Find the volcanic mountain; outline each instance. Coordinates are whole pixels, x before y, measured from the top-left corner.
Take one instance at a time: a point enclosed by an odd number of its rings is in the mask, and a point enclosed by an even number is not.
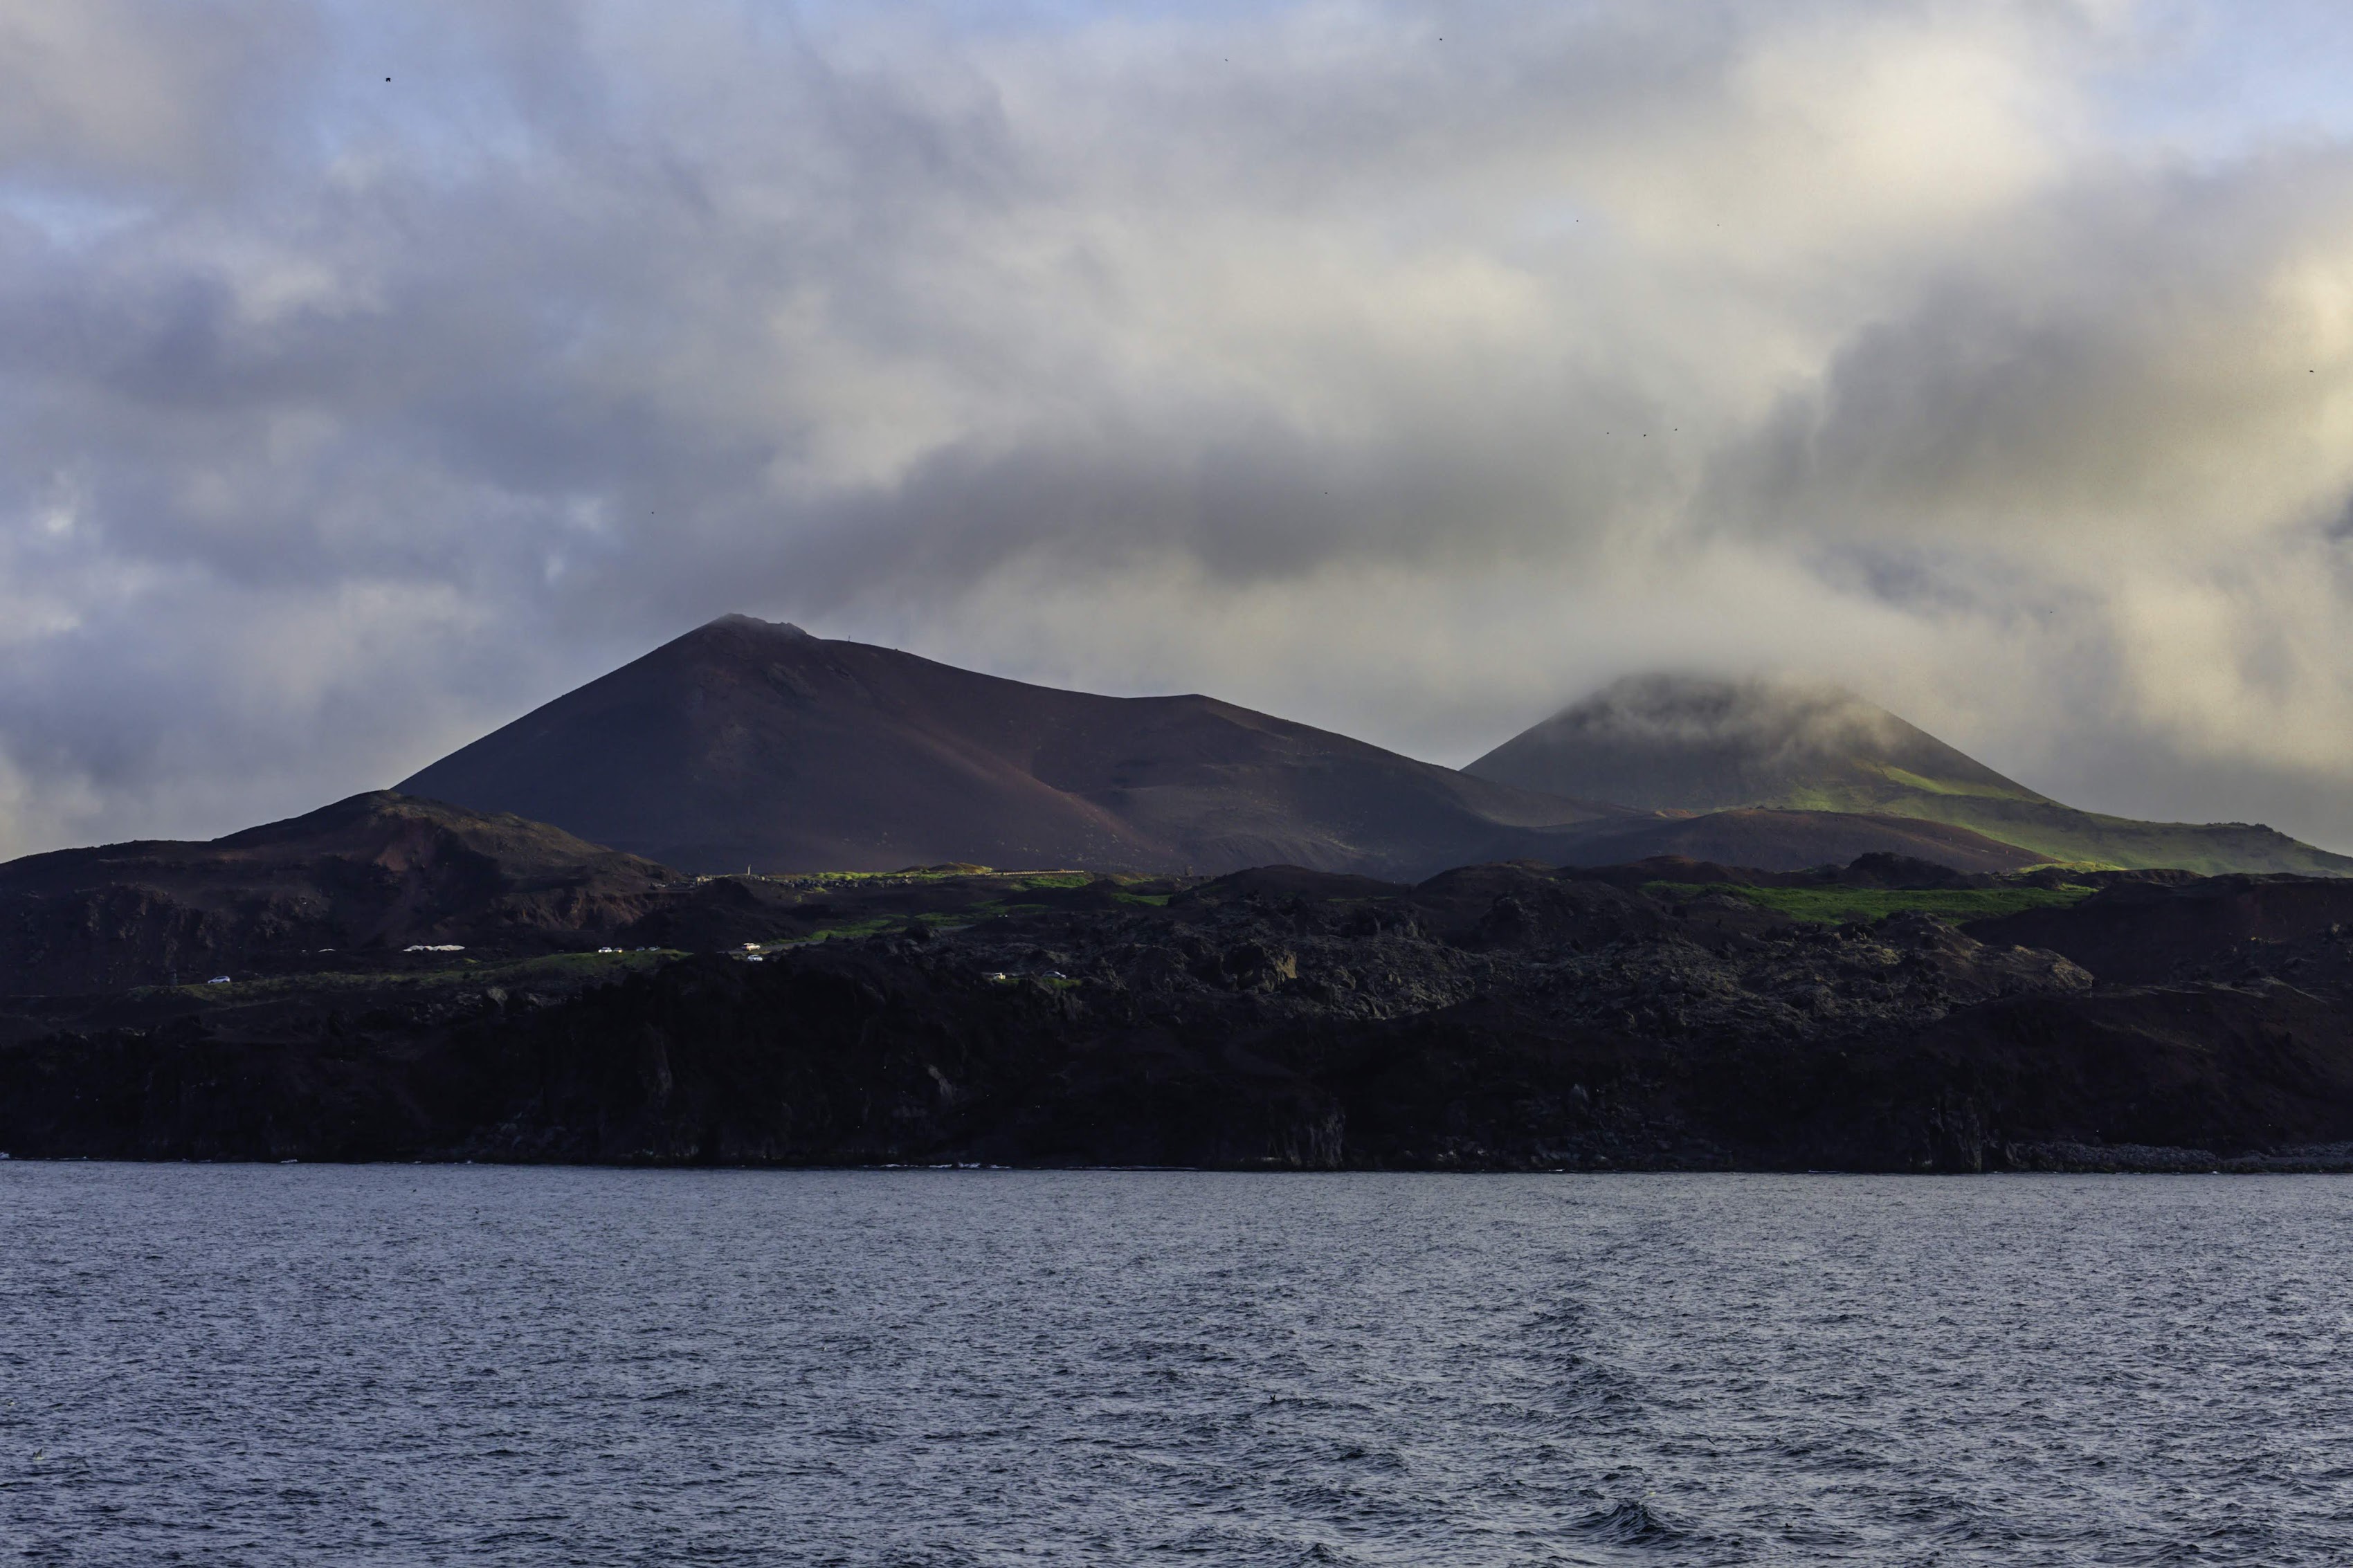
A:
[[[1562,859],[1577,826],[1633,814],[1497,784],[1198,695],[1124,699],[1054,689],[960,669],[893,649],[813,637],[797,627],[733,615],[712,621],[427,767],[396,786],[402,793],[533,818],[595,840],[695,871],[884,870],[934,862],[1208,874],[1272,863],[1400,878],[1501,857]]]
[[[1841,689],[1756,680],[1736,681],[1660,674],[1624,679],[1534,727],[1468,765],[1472,775],[1526,789],[1595,797],[1654,810],[1715,812],[1748,807],[1873,816],[1949,825],[2052,860],[2201,871],[2353,875],[2353,858],[2329,854],[2259,825],[2149,823],[2077,810],[2010,780],[1896,716]]]
[[[34,855],[0,865],[0,971],[10,991],[78,992],[131,984],[198,980],[266,958],[330,948],[344,952],[444,942],[534,951],[597,944],[589,932],[615,932],[689,884],[670,869],[584,841],[544,825],[377,792],[352,797],[303,816],[205,842],[149,840]]]

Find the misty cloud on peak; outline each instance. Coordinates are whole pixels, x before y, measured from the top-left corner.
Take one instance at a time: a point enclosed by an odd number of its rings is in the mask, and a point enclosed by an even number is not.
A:
[[[1657,809],[1708,811],[1793,798],[1827,790],[1883,790],[1893,773],[1946,787],[2032,799],[2038,796],[1894,715],[1835,685],[1757,679],[1730,679],[1664,673],[1622,678],[1467,765],[1475,775],[1560,794],[1576,785],[1594,797]],[[1822,801],[1832,810],[1854,801]]]

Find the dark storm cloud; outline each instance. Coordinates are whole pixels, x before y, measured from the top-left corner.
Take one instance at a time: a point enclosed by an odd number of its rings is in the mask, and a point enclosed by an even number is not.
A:
[[[0,847],[146,831],[216,831],[377,783],[712,613],[748,608],[1027,676],[1124,689],[1208,689],[1431,754],[1470,756],[1596,681],[1651,664],[1806,668],[1845,679],[2036,784],[2104,804],[2156,753],[2186,765],[2136,808],[2229,816],[2208,761],[2242,757],[2294,827],[2353,836],[2339,798],[2348,677],[2324,627],[2353,592],[2326,527],[2350,491],[2347,156],[2312,128],[2176,153],[2134,142],[2099,85],[2146,67],[2156,37],[2123,5],[953,8],[757,5],[0,4]]]

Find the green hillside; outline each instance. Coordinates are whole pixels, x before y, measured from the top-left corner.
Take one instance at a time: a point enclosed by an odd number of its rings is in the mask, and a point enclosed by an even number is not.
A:
[[[2324,851],[2260,825],[2152,823],[2077,810],[2012,781],[1884,710],[1837,688],[1660,675],[1623,679],[1525,732],[1466,767],[1469,773],[1529,789],[1654,809],[1707,812],[1747,806],[1897,816],[1961,826],[2052,860],[2125,868],[2178,868],[2207,874],[2248,871],[2353,876],[2353,858]]]
[[[2353,858],[2319,849],[2264,826],[2238,823],[2192,824],[2148,822],[2083,811],[2043,799],[2015,800],[1917,792],[1887,799],[1876,810],[1964,826],[2059,861],[2125,868],[2176,868],[2211,875],[2231,872],[2287,872],[2309,875],[2353,876]]]

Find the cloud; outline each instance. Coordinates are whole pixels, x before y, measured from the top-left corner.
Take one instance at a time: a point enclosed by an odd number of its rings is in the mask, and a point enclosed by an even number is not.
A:
[[[744,608],[1025,677],[1130,690],[1201,689],[1458,762],[1608,679],[1652,666],[1807,671],[1841,680],[2063,799],[2169,816],[2247,816],[2350,845],[2347,501],[2353,481],[2353,150],[2309,112],[2264,120],[2248,74],[2289,70],[2204,11],[2116,4],[1293,5],[1268,7],[438,4],[1,6],[0,413],[0,851],[132,833],[220,831],[382,782],[713,613]]]
[[[259,154],[271,111],[311,40],[311,18],[293,5],[269,0],[194,0],[175,5],[149,0],[84,0],[60,6],[39,0],[0,0],[0,164],[19,177],[58,182],[56,196],[67,205],[115,189],[161,184],[215,189]]]

